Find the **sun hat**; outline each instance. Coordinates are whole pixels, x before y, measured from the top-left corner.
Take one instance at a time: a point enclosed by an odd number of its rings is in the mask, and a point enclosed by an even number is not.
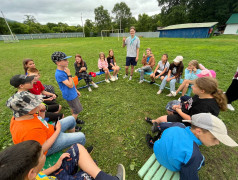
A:
[[[41,104],[43,100],[43,96],[41,95],[35,95],[26,91],[21,91],[23,92],[18,92],[8,99],[6,103],[6,106],[10,108],[13,112],[14,117],[20,117],[27,114],[32,110]]]
[[[183,62],[183,57],[181,56],[177,56],[173,61],[177,63],[181,62],[182,60]]]
[[[205,69],[201,71],[202,72],[196,75],[199,77],[211,77],[216,78],[216,72],[213,70],[212,70]]]
[[[233,147],[238,146],[238,145],[234,140],[229,137],[227,133],[227,129],[225,125],[222,120],[215,116],[210,113],[198,113],[200,114],[196,114],[191,117],[191,120],[183,120],[183,122],[190,122],[191,124],[203,129],[207,130],[216,137],[219,141],[228,146],[232,146]]]
[[[71,56],[67,56],[65,53],[61,52],[57,51],[59,52],[54,52],[51,56],[52,61],[55,63],[59,61],[67,59],[73,57]]]
[[[10,80],[10,84],[16,88],[17,88],[22,84],[24,84],[30,82],[34,79],[34,76],[20,75],[17,75],[13,76]]]

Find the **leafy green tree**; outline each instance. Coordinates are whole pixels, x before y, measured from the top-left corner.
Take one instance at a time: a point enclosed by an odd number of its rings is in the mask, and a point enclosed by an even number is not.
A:
[[[138,18],[138,22],[136,27],[136,31],[141,32],[145,32],[150,31],[151,21],[151,17],[144,13],[143,14],[139,14]]]
[[[132,14],[130,10],[130,9],[125,2],[119,2],[121,3],[116,3],[113,8],[112,13],[115,14],[115,18],[114,19],[116,23],[116,27],[119,28],[120,28],[120,23],[122,29],[129,28],[131,22]]]
[[[10,34],[10,33],[8,29],[8,28],[4,19],[0,17],[0,34],[3,34],[1,35],[6,34],[4,35],[9,34]]]
[[[55,27],[59,26],[55,23],[51,23],[49,22],[46,24],[50,30],[54,29],[52,28]]]
[[[13,33],[16,34],[28,34],[29,32],[29,26],[25,24],[17,22],[9,22],[9,26],[10,26]]]
[[[102,6],[99,7],[94,9],[95,17],[95,22],[99,32],[104,29],[111,29],[111,18],[109,14],[108,10],[104,10],[104,7]]]

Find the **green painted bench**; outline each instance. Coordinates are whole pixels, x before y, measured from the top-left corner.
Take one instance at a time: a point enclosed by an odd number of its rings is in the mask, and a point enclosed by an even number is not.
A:
[[[180,175],[179,172],[174,172],[167,169],[164,166],[160,165],[156,158],[154,152],[151,156],[142,167],[138,172],[139,177],[144,180],[178,180],[180,179]]]
[[[189,96],[191,95],[192,89],[191,87],[193,86],[189,85],[186,95]],[[146,75],[150,75],[154,72],[150,71],[152,72],[145,71],[144,74]],[[180,78],[179,83],[182,84],[183,80],[184,79]],[[149,83],[151,82],[145,79],[143,80]],[[160,86],[159,84],[155,83],[154,82],[155,85]],[[165,87],[166,89],[170,89],[171,88]],[[140,72],[139,70],[138,72]]]
[[[63,151],[58,151],[60,152],[57,152],[51,155],[46,157],[45,166],[44,164],[43,170],[48,169],[50,167],[51,167],[56,164],[56,163],[60,157],[63,153]]]

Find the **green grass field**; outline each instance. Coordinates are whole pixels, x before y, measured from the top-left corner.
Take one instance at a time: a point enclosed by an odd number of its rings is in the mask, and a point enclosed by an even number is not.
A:
[[[73,56],[77,53],[81,54],[83,58],[88,64],[88,72],[93,71],[98,71],[97,64],[99,51],[108,54],[108,50],[112,48],[114,52],[117,63],[121,68],[118,81],[108,84],[104,82],[100,84],[98,89],[93,89],[92,93],[85,89],[80,90],[82,96],[80,99],[84,109],[79,115],[86,123],[81,130],[85,133],[87,141],[85,145],[94,145],[94,150],[92,156],[103,170],[112,174],[116,173],[117,164],[121,163],[125,165],[128,180],[134,180],[139,179],[137,172],[153,152],[145,145],[145,134],[150,132],[150,125],[144,122],[144,117],[147,116],[154,118],[158,117],[166,113],[165,108],[166,104],[175,98],[164,96],[170,91],[166,90],[160,95],[157,95],[158,87],[145,82],[141,84],[138,83],[139,79],[139,74],[135,74],[132,81],[123,78],[126,52],[122,47],[122,40],[118,41],[117,38],[86,38],[74,38],[70,39],[23,40],[18,43],[6,44],[0,41],[0,70],[1,74],[0,95],[0,121],[1,125],[0,130],[0,148],[2,149],[12,144],[11,136],[9,130],[9,124],[12,113],[5,105],[7,100],[16,90],[9,83],[10,78],[14,75],[19,74],[23,74],[22,60],[25,58],[31,58],[35,61],[36,67],[40,70],[42,84],[52,84],[59,95],[58,101],[63,107],[63,111],[66,116],[70,114],[69,108],[65,100],[63,100],[54,76],[56,66],[51,60],[51,54],[55,51],[62,51],[69,55]],[[224,92],[228,88],[238,65],[238,36],[220,36],[212,38],[204,39],[141,38],[140,59],[146,48],[150,47],[154,53],[157,63],[160,59],[163,53],[168,53],[170,63],[178,55],[184,56],[184,64],[186,68],[189,61],[195,59],[204,65],[209,69],[214,69],[217,73],[217,78],[219,82],[219,86]],[[231,148],[224,145],[220,145],[215,147],[200,147],[201,151],[206,159],[206,164],[199,172],[200,179],[237,179],[238,169],[238,148]],[[230,136],[238,143],[238,101],[233,103],[236,111],[232,111],[221,112],[219,116],[226,123]],[[69,64],[72,74],[75,74],[73,64],[75,58],[71,58]],[[94,78],[95,83],[96,82],[104,79],[104,75]],[[78,86],[85,85],[83,79]]]

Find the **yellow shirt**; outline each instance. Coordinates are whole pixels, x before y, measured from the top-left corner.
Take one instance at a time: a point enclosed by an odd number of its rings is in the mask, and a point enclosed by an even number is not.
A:
[[[57,180],[57,178],[53,176],[48,176],[41,172],[40,171],[36,177],[36,180]]]

